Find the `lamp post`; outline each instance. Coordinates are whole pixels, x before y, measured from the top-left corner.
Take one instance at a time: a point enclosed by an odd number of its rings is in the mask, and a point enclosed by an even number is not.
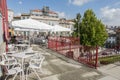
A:
[[[79,24],[77,25],[78,31],[77,30],[78,33],[78,38],[80,35],[79,28],[80,20],[76,19],[76,22]]]
[[[80,24],[79,26],[80,22],[80,19],[78,22],[78,37],[80,37],[80,26],[79,28]]]

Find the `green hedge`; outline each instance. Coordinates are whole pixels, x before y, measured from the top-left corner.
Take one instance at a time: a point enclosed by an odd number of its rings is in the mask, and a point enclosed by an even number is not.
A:
[[[99,58],[100,64],[108,64],[113,63],[119,61],[120,61],[120,55],[113,55],[115,56],[111,56]]]

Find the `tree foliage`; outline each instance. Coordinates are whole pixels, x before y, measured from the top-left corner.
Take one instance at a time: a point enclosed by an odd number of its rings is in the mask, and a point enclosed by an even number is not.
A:
[[[80,32],[80,36],[81,44],[85,45],[86,46],[97,46],[95,45],[99,46],[102,46],[106,40],[108,35],[107,34],[104,24],[98,19],[97,18],[95,15],[95,13],[90,9],[88,9],[84,14],[84,16],[83,16],[80,29],[81,29]]]
[[[80,27],[81,15],[79,12],[76,17],[76,19],[74,19],[75,25],[74,26],[74,30],[72,34],[73,36],[77,37],[81,34],[79,33],[80,31]]]

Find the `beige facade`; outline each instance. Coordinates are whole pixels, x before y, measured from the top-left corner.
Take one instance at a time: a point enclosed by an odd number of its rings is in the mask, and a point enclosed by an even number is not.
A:
[[[13,18],[14,22],[16,20],[21,20],[21,16],[14,16]]]
[[[63,18],[59,20],[59,24],[64,27],[68,28],[72,30],[74,30],[74,22],[71,20],[67,20],[64,18]]]
[[[53,11],[50,10],[49,7],[45,7],[47,6],[43,7],[43,9],[39,10],[41,9],[30,10],[30,18],[38,20],[41,22],[43,22],[53,26],[54,25],[60,24],[59,23],[59,17],[57,13]]]
[[[120,30],[119,28],[116,32],[116,41],[117,45],[120,45]]]
[[[29,19],[30,18],[30,14],[26,13],[22,13],[24,14],[21,14],[21,20],[24,19]]]
[[[8,21],[10,24],[13,19],[14,15],[14,11],[10,9],[8,9]]]
[[[38,21],[46,23],[53,26],[56,25],[60,25],[64,27],[69,28],[72,30],[73,30],[73,26],[74,24],[72,20],[67,20],[64,18],[60,19],[58,13],[55,12],[50,10],[49,7],[45,7],[47,6],[43,7],[42,9],[38,9],[30,10],[30,13],[22,13],[21,16],[18,16],[14,17],[14,20],[28,19],[30,18],[33,19],[38,20]]]
[[[41,22],[43,22],[53,26],[59,24],[59,18],[54,18],[46,16],[30,16],[30,18],[37,20]]]

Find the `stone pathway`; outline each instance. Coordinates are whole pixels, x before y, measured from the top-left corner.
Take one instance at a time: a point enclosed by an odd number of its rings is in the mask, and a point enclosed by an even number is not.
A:
[[[106,65],[98,68],[98,71],[102,72],[103,74],[108,75],[102,79],[98,79],[101,80],[108,80],[105,78],[108,78],[110,80],[120,80],[120,62],[118,62],[118,63]]]
[[[48,49],[42,48],[44,47],[40,48],[39,46],[33,46],[33,49],[38,51],[45,56],[45,60],[42,67],[43,73],[39,73],[40,76],[42,80],[120,80],[119,76],[120,72],[120,67],[116,67],[118,66],[114,64],[114,65],[103,66],[97,69],[98,70],[91,68],[90,68],[84,65],[72,60],[65,57],[64,56],[52,51]],[[38,80],[36,76],[32,73],[31,73],[28,78],[28,80]]]
[[[44,56],[46,57],[46,58],[44,62],[42,68],[43,66],[43,72],[44,73],[40,74],[40,76],[42,79],[43,80],[97,80],[101,78],[103,76],[101,72],[100,72],[95,69],[90,68],[86,66],[76,62],[63,56],[56,53],[50,50],[44,48],[42,49],[38,47],[34,47],[35,50],[42,51]],[[33,77],[29,79],[30,80],[30,79],[33,80]],[[35,77],[34,77],[35,79],[37,78]]]

